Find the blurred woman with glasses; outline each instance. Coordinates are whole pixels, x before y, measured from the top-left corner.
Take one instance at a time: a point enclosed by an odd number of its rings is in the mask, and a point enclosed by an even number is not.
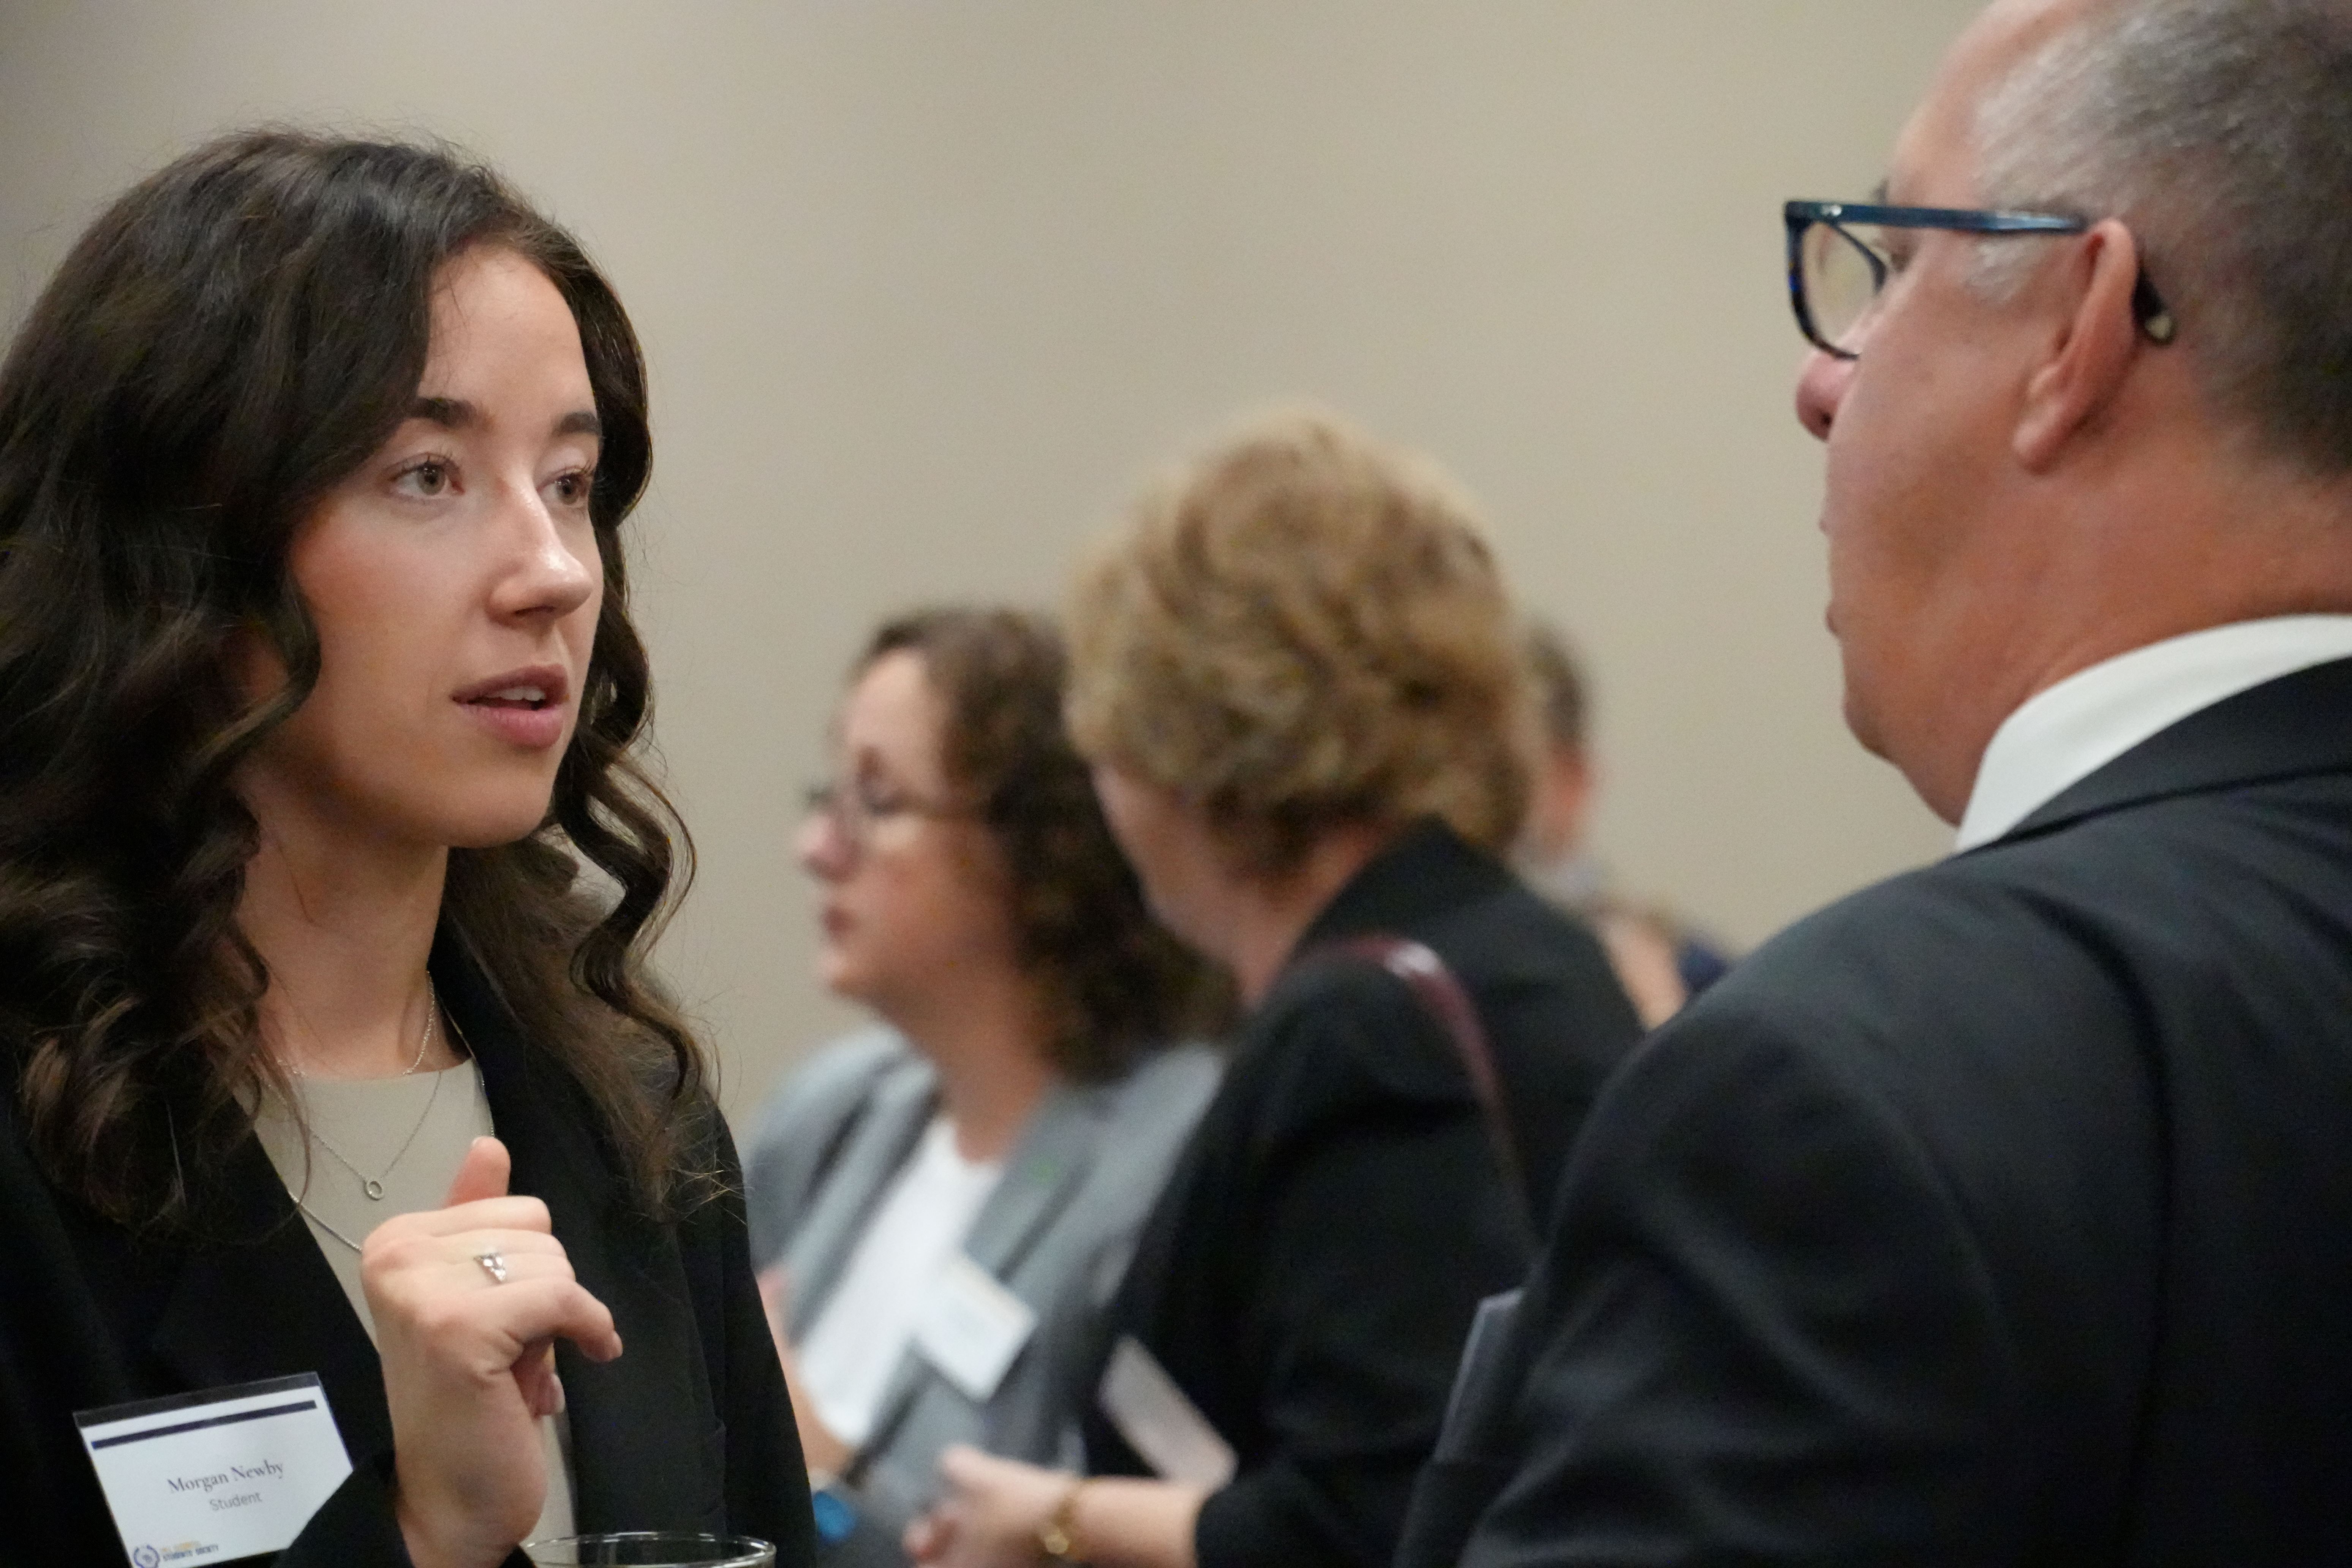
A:
[[[812,794],[799,856],[822,888],[822,974],[831,989],[874,1010],[881,1025],[821,1051],[768,1106],[746,1164],[755,1257],[769,1267],[774,1311],[818,1500],[818,1524],[835,1562],[899,1561],[902,1527],[931,1500],[940,1450],[957,1441],[1050,1464],[1076,1453],[1070,1387],[1140,1223],[1218,1073],[1206,1047],[1176,1044],[1216,1022],[1223,984],[1152,924],[1062,727],[1065,650],[1049,623],[1011,611],[943,607],[906,616],[878,628],[857,660],[835,724],[836,774]]]

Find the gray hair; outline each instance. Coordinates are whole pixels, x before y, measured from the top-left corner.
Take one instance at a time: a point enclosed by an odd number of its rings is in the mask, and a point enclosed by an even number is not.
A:
[[[2242,421],[2261,445],[2324,477],[2352,472],[2352,6],[2344,0],[2113,0],[2023,60],[1979,105],[1977,127],[1983,197],[1989,205],[2124,219],[2138,239],[2148,277],[2173,312],[2208,400],[2222,416]],[[1984,246],[1983,281],[1997,289],[2040,249],[2010,243]]]

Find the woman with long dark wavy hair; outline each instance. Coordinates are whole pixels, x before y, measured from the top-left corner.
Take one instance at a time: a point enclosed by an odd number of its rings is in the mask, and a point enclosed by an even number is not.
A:
[[[645,952],[683,868],[684,836],[631,754],[650,705],[646,654],[627,614],[621,525],[646,483],[650,454],[643,362],[623,308],[576,243],[482,169],[439,150],[266,132],[226,138],[181,158],[121,197],[84,236],[27,317],[0,373],[0,1472],[9,1476],[8,1554],[90,1563],[143,1551],[124,1499],[104,1495],[76,1414],[315,1373],[352,1468],[315,1510],[281,1520],[282,1563],[494,1564],[534,1534],[653,1527],[757,1533],[804,1562],[809,1518],[789,1405],[749,1268],[733,1155],[693,1036],[646,975]]]

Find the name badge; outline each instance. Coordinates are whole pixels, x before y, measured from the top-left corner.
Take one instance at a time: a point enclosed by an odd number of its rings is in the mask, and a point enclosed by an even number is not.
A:
[[[79,1412],[75,1417],[130,1561],[138,1568],[159,1568],[276,1553],[290,1543],[352,1468],[317,1374],[304,1374]]]
[[[1236,1454],[1151,1353],[1131,1335],[1119,1338],[1098,1387],[1101,1409],[1130,1447],[1162,1478],[1217,1490],[1231,1480],[1236,1467]]]
[[[919,1352],[953,1385],[976,1403],[992,1398],[1015,1357],[1033,1333],[1037,1321],[1034,1310],[964,1254],[959,1252],[940,1276],[916,1325],[913,1341]]]

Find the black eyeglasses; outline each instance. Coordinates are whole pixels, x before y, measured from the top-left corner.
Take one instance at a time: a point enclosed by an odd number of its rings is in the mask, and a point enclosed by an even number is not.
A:
[[[803,799],[809,816],[828,818],[849,844],[861,851],[871,843],[877,825],[895,819],[915,817],[950,820],[975,816],[970,809],[950,802],[923,799],[910,795],[887,793],[865,780],[846,785],[828,779],[808,786]]]
[[[1892,269],[1885,246],[1870,231],[1893,228],[1948,230],[1987,236],[2060,236],[2084,233],[2092,226],[2087,219],[2055,215],[1791,200],[1784,205],[1789,283],[1794,314],[1805,339],[1824,352],[1842,360],[1857,358],[1859,331]],[[2143,331],[2156,343],[2170,342],[2175,330],[2170,315],[2143,272],[2136,283],[2133,310]]]

